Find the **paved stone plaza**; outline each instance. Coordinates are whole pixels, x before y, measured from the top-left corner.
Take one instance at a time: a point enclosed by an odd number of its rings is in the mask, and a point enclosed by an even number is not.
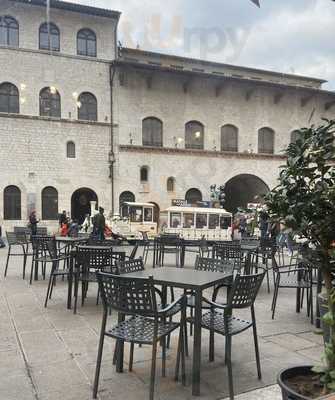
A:
[[[21,257],[11,258],[7,279],[3,278],[7,249],[0,249],[0,333],[1,337],[0,348],[0,400],[87,400],[92,398],[92,388],[101,318],[101,305],[96,306],[96,286],[91,284],[85,307],[79,307],[77,316],[65,306],[67,283],[61,281],[57,282],[53,296],[46,310],[43,305],[48,281],[41,280],[29,285],[28,280],[22,280]],[[267,293],[264,283],[256,304],[256,310],[263,377],[261,382],[257,378],[253,343],[250,331],[233,338],[233,368],[236,393],[244,393],[258,388],[271,386],[275,383],[278,371],[289,366],[317,361],[322,349],[322,338],[313,333],[313,328],[304,311],[300,314],[295,314],[295,291],[283,290],[279,293],[278,307],[275,320],[271,321],[270,306],[273,295]],[[134,372],[127,373],[128,348],[125,355],[125,374],[116,374],[112,364],[113,348],[113,341],[106,338],[99,395],[100,399],[146,400],[148,396],[151,351],[150,347],[135,348]],[[220,337],[216,337],[215,363],[208,363],[208,335],[203,332],[203,346],[201,394],[201,400],[212,400],[226,398],[228,391],[227,371],[223,364],[224,342]],[[157,364],[156,400],[191,399],[191,357],[187,362],[187,384],[185,388],[173,379],[176,345],[176,335],[168,352],[167,378],[160,378],[160,363]],[[278,387],[268,387],[264,391],[244,394],[237,398],[243,400],[276,399],[279,394]],[[187,263],[190,268],[194,257],[187,255]]]

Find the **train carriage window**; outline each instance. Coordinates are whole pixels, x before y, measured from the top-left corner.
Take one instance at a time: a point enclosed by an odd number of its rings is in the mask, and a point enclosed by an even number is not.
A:
[[[147,222],[153,222],[153,209],[151,208],[144,208],[144,221]]]
[[[217,214],[210,214],[209,217],[209,229],[215,229],[220,226],[219,221],[219,215]]]
[[[221,229],[226,229],[231,226],[231,217],[227,217],[221,216],[220,219],[220,225]]]
[[[135,222],[139,223],[143,222],[143,208],[141,207],[135,206],[131,206],[129,212],[130,210],[130,220],[131,222]]]
[[[170,227],[173,228],[180,228],[181,226],[181,213],[171,213],[170,216]]]
[[[197,214],[196,217],[196,228],[199,229],[206,228],[207,226],[207,214]]]
[[[184,213],[183,216],[184,221],[183,222],[183,228],[194,228],[194,214],[190,213]]]

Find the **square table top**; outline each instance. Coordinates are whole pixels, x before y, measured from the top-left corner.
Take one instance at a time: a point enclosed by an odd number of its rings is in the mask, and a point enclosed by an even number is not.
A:
[[[187,288],[200,289],[205,289],[214,285],[222,282],[233,275],[233,273],[227,273],[207,271],[200,271],[192,269],[169,267],[160,267],[152,269],[125,274],[128,276],[136,278],[147,278],[152,276],[156,284],[167,285],[180,288],[189,289]]]
[[[108,250],[112,251],[112,245],[108,246],[96,245],[80,245],[76,247],[80,249],[97,250]]]
[[[75,243],[87,241],[87,238],[79,237],[60,236],[59,236],[55,237],[55,240],[59,242],[68,243]]]

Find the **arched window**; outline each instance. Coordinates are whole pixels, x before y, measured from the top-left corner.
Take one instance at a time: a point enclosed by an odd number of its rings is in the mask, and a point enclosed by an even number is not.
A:
[[[0,85],[0,112],[9,113],[19,113],[19,92],[16,86],[11,83],[5,82]]]
[[[40,26],[39,33],[39,48],[43,50],[61,51],[60,50],[60,32],[58,27],[53,23],[44,23]]]
[[[21,192],[19,188],[15,186],[7,186],[4,190],[4,219],[7,220],[21,220]]]
[[[194,204],[198,202],[198,201],[202,201],[202,194],[199,189],[193,188],[187,191],[185,195],[185,200],[190,204]]]
[[[85,56],[96,57],[97,55],[97,51],[96,36],[94,32],[92,30],[88,29],[83,29],[78,32],[77,37],[77,54],[80,55]]]
[[[151,117],[143,119],[142,124],[142,140],[143,146],[163,147],[163,125],[162,121],[158,119],[153,117]]]
[[[18,47],[19,43],[19,26],[17,22],[13,17],[9,16],[0,16],[0,45]]]
[[[122,209],[125,202],[135,202],[135,196],[132,192],[128,191],[125,191],[121,193],[119,197],[119,203],[120,213],[122,216],[126,216],[127,215],[126,210],[124,210]],[[127,208],[125,207],[124,207],[125,209]]]
[[[58,194],[57,190],[53,187],[45,187],[42,191],[42,219],[45,220],[57,220],[58,218]]]
[[[238,128],[233,125],[228,124],[221,127],[221,151],[225,151],[238,152]]]
[[[167,180],[167,191],[170,192],[174,192],[175,190],[175,178],[171,177],[170,176]]]
[[[266,128],[261,128],[258,132],[258,153],[273,154],[274,152],[274,131],[270,128],[264,127]]]
[[[185,124],[185,148],[190,149],[204,149],[204,125],[197,121],[191,121]]]
[[[73,141],[69,141],[68,143],[67,141],[66,152],[67,158],[76,158],[76,152],[75,143]]]
[[[40,91],[40,116],[43,116],[59,118],[61,117],[61,99],[59,94],[55,87],[46,87]]]
[[[300,131],[299,130],[295,130],[291,132],[291,143],[295,143],[298,139],[300,135]]]
[[[97,121],[97,101],[96,97],[92,94],[87,92],[83,93],[81,93],[78,99],[77,106],[78,104],[78,120],[95,121]]]
[[[148,182],[148,167],[144,166],[140,168],[140,181],[143,183]]]

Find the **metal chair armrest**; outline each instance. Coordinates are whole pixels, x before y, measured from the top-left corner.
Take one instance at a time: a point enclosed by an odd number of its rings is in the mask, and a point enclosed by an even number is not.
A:
[[[175,307],[177,304],[181,304],[182,307],[185,307],[186,301],[186,296],[184,295],[182,296],[164,308],[158,311],[158,313],[160,316],[164,316],[164,314],[165,314]]]

